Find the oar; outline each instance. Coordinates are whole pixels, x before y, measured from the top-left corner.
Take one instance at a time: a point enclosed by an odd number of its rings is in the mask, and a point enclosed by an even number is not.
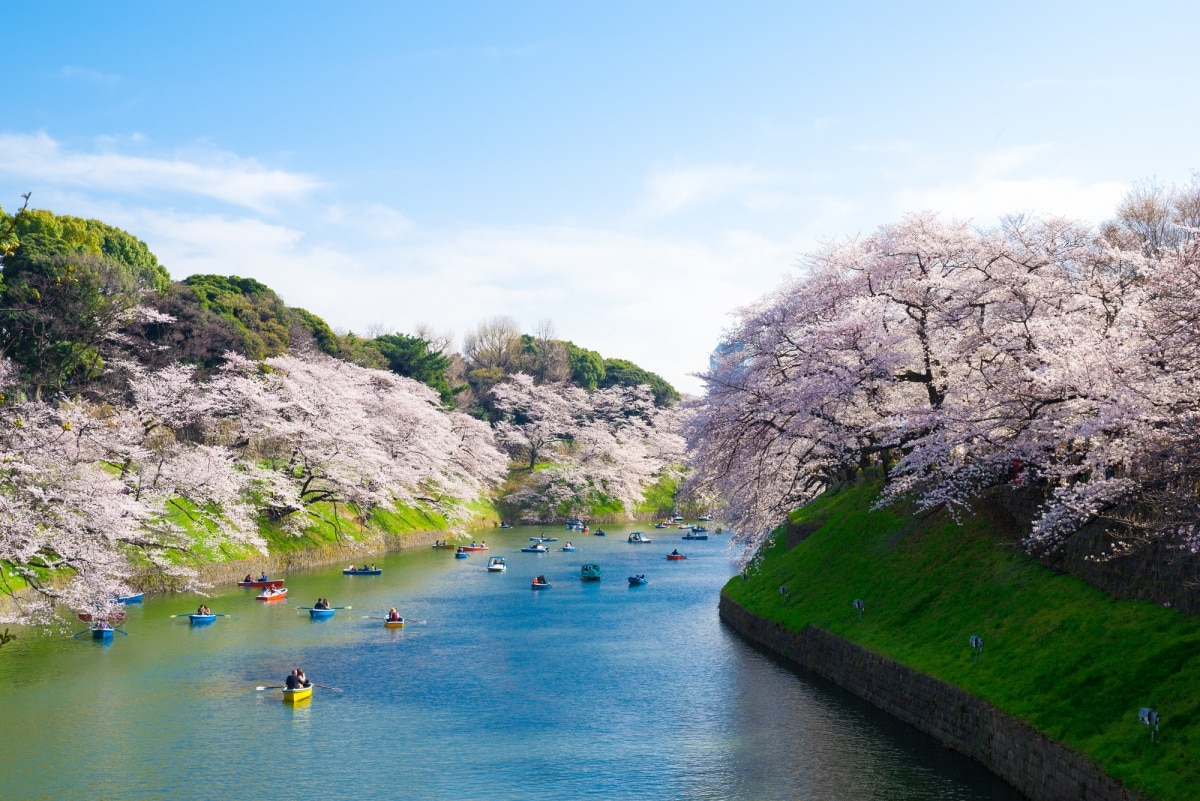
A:
[[[125,631],[116,627],[113,627],[113,630],[122,634],[125,636],[129,636],[128,632]]]
[[[72,635],[74,639],[83,634],[91,632],[91,628],[89,628],[76,633]]]
[[[272,689],[282,689],[286,686],[282,685],[276,686],[260,686],[256,687],[256,691],[262,691]]]
[[[343,690],[339,688],[314,683],[309,683],[313,686],[318,687],[334,691],[342,692]]]

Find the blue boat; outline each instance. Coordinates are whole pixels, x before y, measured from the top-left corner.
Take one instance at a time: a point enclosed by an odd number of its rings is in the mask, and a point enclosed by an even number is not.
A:
[[[707,540],[709,536],[705,533],[696,533],[694,530],[682,536],[681,539],[686,540]]]
[[[122,604],[139,604],[143,602],[144,593],[137,593],[137,594],[125,596],[118,596],[114,598],[115,601]]]
[[[210,624],[216,621],[217,615],[213,614],[189,614],[188,616],[191,625],[205,625]]]
[[[597,581],[601,580],[601,570],[599,565],[594,563],[582,564],[580,577],[581,581]]]
[[[551,586],[546,579],[544,575],[539,575],[532,580],[531,587],[534,590],[547,589]]]
[[[639,574],[628,577],[629,586],[638,586],[647,584],[647,578],[643,574]]]
[[[372,569],[367,569],[363,568],[361,569],[345,569],[342,571],[343,575],[382,575],[383,570],[378,568]]]
[[[606,532],[601,529],[599,529],[594,532],[594,536],[606,536]]]
[[[455,558],[460,559],[465,559],[469,557],[469,553],[461,548],[455,552]]]
[[[324,609],[310,608],[308,611],[312,620],[323,620],[332,618],[335,614],[335,609]]]
[[[91,629],[91,634],[93,639],[102,640],[109,640],[114,638],[114,629],[107,626],[93,626]]]
[[[556,542],[559,540],[555,537],[551,536],[542,535],[537,537],[531,537],[529,538],[531,542]]]
[[[544,545],[539,542],[520,549],[522,552],[543,554],[548,552],[548,550]]]

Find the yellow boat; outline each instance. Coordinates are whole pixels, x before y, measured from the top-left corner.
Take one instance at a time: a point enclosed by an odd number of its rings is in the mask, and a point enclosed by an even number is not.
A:
[[[396,629],[403,628],[406,622],[402,619],[400,620],[385,620],[385,628],[390,629]]]
[[[294,689],[283,688],[283,702],[293,704],[311,699],[313,691],[313,686]]]

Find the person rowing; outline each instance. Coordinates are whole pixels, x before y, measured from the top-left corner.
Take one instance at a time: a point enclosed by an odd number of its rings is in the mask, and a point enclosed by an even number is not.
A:
[[[295,690],[310,686],[312,685],[307,679],[303,671],[296,667],[285,679],[285,688],[291,690]]]
[[[390,610],[386,619],[389,621],[396,622],[402,619],[395,607],[392,607]]]

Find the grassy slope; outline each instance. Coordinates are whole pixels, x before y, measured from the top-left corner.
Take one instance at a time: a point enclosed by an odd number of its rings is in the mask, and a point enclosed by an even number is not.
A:
[[[1097,761],[1114,776],[1156,799],[1200,799],[1200,633],[1200,620],[1146,602],[1116,601],[1078,580],[1046,570],[1010,544],[1016,535],[1007,516],[994,508],[959,526],[940,513],[920,522],[892,510],[868,510],[879,484],[863,484],[826,495],[792,515],[792,524],[817,528],[808,539],[788,552],[781,536],[763,549],[764,560],[747,581],[731,580],[725,592],[752,611],[797,630],[810,623],[982,697]],[[1154,706],[1163,717],[1158,742],[1154,744],[1136,716],[1142,706]],[[982,658],[973,662],[967,638],[977,634],[986,641]],[[863,598],[867,609],[860,622],[850,601]],[[790,589],[786,599],[777,591],[783,583]]]

